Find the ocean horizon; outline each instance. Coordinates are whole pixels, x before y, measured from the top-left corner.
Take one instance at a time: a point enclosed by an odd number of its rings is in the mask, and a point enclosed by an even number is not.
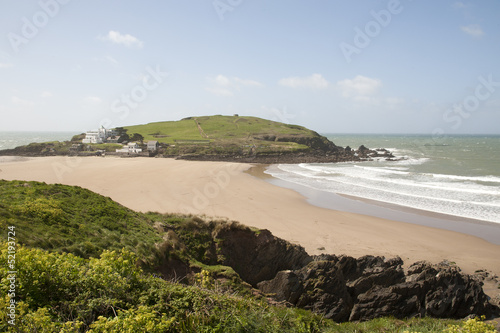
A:
[[[0,150],[6,149],[10,149],[14,148],[18,146],[26,145],[30,143],[35,143],[55,141],[69,141],[74,135],[78,134],[77,132],[67,131],[0,131]]]

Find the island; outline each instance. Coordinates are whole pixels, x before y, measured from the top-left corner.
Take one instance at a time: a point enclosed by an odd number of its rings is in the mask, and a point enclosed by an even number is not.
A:
[[[165,121],[133,126],[119,127],[110,130],[103,128],[74,136],[70,141],[60,142],[32,143],[28,145],[0,151],[0,155],[35,156],[73,155],[84,156],[107,155],[165,157],[192,160],[223,161],[253,163],[303,163],[359,161],[376,158],[395,159],[394,155],[383,148],[369,149],[362,145],[356,149],[338,146],[323,136],[314,131],[298,125],[287,124],[255,117],[234,115],[230,116],[214,115],[216,116],[188,117],[178,121]]]

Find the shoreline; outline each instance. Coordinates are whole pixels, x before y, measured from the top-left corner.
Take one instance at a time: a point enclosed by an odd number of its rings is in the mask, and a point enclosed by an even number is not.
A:
[[[389,203],[353,196],[345,195],[312,188],[303,185],[280,179],[265,173],[265,170],[272,165],[268,165],[265,167],[255,166],[255,171],[249,171],[249,173],[274,185],[293,190],[305,197],[306,201],[312,205],[319,207],[333,210],[365,215],[387,219],[424,226],[462,233],[481,238],[495,245],[500,245],[500,223],[493,222],[457,216],[435,212]]]
[[[315,206],[307,201],[307,197],[292,189],[280,187],[252,174],[256,172],[252,164],[221,162],[207,162],[146,158],[127,159],[108,157],[69,158],[65,157],[44,157],[0,162],[0,179],[13,180],[30,180],[81,186],[108,197],[131,209],[142,212],[153,211],[168,213],[196,214],[238,221],[246,225],[269,230],[276,236],[303,246],[310,255],[325,253],[340,255],[344,254],[356,257],[367,255],[378,255],[388,257],[400,256],[405,262],[405,267],[417,261],[424,260],[436,263],[446,260],[456,263],[464,272],[472,274],[476,270],[484,268],[500,276],[500,246],[468,234],[355,213],[339,211]]]

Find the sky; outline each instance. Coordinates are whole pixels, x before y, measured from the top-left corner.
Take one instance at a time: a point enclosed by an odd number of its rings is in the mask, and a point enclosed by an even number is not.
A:
[[[302,125],[322,133],[416,133],[437,135],[458,134],[500,134],[500,1],[364,0],[152,0],[145,1],[118,0],[0,0],[0,131],[74,131],[78,133],[104,126],[108,128],[206,115],[245,115]]]

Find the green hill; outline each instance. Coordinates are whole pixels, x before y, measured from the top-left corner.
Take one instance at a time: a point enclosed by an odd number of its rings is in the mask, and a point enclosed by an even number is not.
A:
[[[285,124],[255,117],[241,116],[225,116],[218,115],[214,116],[191,117],[176,121],[156,122],[143,125],[129,126],[125,127],[129,134],[136,133],[142,134],[145,140],[156,140],[162,143],[173,144],[179,141],[194,141],[216,143],[226,143],[249,144],[265,140],[270,137],[285,137],[310,138],[317,137],[318,134],[301,126]]]
[[[184,155],[188,154],[202,156],[234,156],[243,157],[289,153],[310,152],[312,148],[336,147],[329,144],[327,140],[315,132],[298,125],[291,125],[254,117],[224,116],[213,116],[191,117],[178,121],[161,122],[125,127],[129,135],[140,134],[147,141],[155,140],[164,145],[163,153],[167,155]]]
[[[325,137],[302,126],[282,123],[255,117],[243,116],[217,116],[188,117],[179,121],[160,122],[141,125],[123,127],[130,138],[143,138],[143,141],[157,141],[161,144],[160,155],[180,157],[188,159],[215,160],[272,163],[278,162],[285,163],[314,162],[333,162],[359,159],[355,152],[337,146]]]

